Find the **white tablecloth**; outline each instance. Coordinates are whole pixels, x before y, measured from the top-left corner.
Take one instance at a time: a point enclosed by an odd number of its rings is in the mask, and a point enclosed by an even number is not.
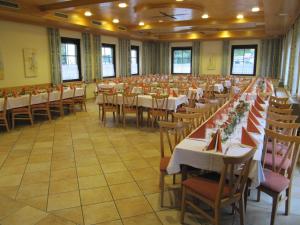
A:
[[[98,85],[99,89],[104,88],[113,88],[119,91],[119,90],[123,90],[124,88],[124,83],[120,83],[111,82],[107,83],[99,83]],[[96,92],[98,91],[96,87]]]
[[[223,84],[214,84],[214,90],[215,92],[219,92],[220,93],[224,91],[224,87]]]

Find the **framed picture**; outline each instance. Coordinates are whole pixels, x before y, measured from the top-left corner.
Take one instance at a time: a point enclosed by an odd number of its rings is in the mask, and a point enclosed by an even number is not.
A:
[[[37,75],[37,68],[38,70],[37,63],[37,54],[35,49],[24,48],[23,51],[24,63],[25,77],[27,78],[36,77]]]
[[[209,70],[216,70],[216,55],[212,54],[210,56],[209,54],[207,68]]]
[[[4,80],[4,64],[1,51],[0,49],[0,80]]]

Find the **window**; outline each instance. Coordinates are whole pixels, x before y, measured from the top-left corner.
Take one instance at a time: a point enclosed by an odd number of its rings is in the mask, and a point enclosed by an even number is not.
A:
[[[134,75],[138,75],[139,73],[139,47],[137,46],[131,46],[131,74]]]
[[[173,47],[172,50],[172,74],[191,74],[192,58],[192,48],[190,47]]]
[[[62,74],[62,79],[64,82],[67,81],[76,81],[81,80],[81,69],[80,48],[80,41],[79,39],[67,38],[63,37],[62,39],[61,37],[61,54]]]
[[[254,76],[256,73],[256,69],[257,49],[257,45],[233,45],[232,47],[231,62],[231,74],[234,75],[250,75]]]
[[[102,73],[104,78],[107,77],[115,77],[116,75],[115,58],[115,45],[109,44],[102,44]]]

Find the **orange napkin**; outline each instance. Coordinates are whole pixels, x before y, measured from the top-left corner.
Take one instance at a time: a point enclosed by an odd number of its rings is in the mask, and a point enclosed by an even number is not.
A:
[[[15,90],[13,90],[13,97],[19,97],[19,93]]]
[[[192,84],[192,88],[195,89],[197,89],[197,86],[194,84]]]
[[[174,90],[172,92],[173,97],[178,97],[178,96]]]
[[[260,111],[264,111],[263,107],[259,104],[257,100],[256,99],[254,104],[256,108]]]
[[[256,117],[263,118],[263,117],[260,113],[256,108],[257,107],[253,106],[251,107],[251,111]]]
[[[259,104],[265,104],[264,100],[263,100],[258,94],[256,99]]]
[[[189,137],[193,138],[198,138],[205,139],[206,135],[206,123],[204,124],[198,129]]]
[[[251,119],[251,118],[248,117],[247,126],[247,131],[255,133],[259,133],[260,135],[260,131],[259,130]]]
[[[222,152],[222,148],[221,137],[220,130],[217,130],[217,131],[214,135],[212,139],[207,148],[209,150],[214,150],[218,152]]]
[[[257,146],[255,142],[251,136],[243,126],[242,128],[242,132],[241,143],[247,145],[254,147],[258,147]]]
[[[261,124],[259,122],[252,112],[250,110],[248,117],[252,120],[255,125],[259,126]]]

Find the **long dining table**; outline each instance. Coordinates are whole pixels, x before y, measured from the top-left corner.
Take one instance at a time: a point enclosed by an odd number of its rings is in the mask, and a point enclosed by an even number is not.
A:
[[[211,136],[218,128],[218,124],[222,124],[222,120],[226,121],[227,115],[231,107],[235,107],[241,99],[251,105],[253,105],[256,94],[257,79],[254,79],[243,93],[234,97],[236,99],[231,99],[220,108],[203,124],[197,128],[188,136],[184,139],[176,146],[169,163],[167,169],[168,174],[175,174],[182,171],[182,180],[186,179],[187,167],[191,167],[203,170],[218,172],[221,171],[223,164],[222,160],[225,155],[230,156],[241,156],[253,148],[243,144],[241,142],[242,127],[247,127],[248,112],[246,112],[234,129],[234,132],[230,134],[227,140],[222,143],[222,152],[218,152],[214,150],[207,150],[207,147],[211,140]],[[266,124],[265,120],[268,103],[266,102],[263,106],[265,111],[262,114],[263,118],[257,118],[260,124],[257,128],[258,128],[261,134],[250,132],[249,133],[257,145],[255,154],[251,166],[249,176],[251,183],[251,187],[256,187],[265,180],[261,161],[263,149],[264,137],[264,129]],[[200,134],[200,130],[204,128],[205,130],[205,138]],[[212,124],[213,122],[214,126],[209,126],[206,124]]]

